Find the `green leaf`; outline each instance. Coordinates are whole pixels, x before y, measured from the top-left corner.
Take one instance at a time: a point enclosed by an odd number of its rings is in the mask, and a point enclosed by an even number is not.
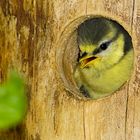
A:
[[[7,81],[7,82],[0,86],[0,129],[7,129],[13,127],[17,125],[24,119],[27,107],[27,100],[25,92],[25,86],[23,78],[20,77],[20,75],[13,71],[14,72],[11,72]]]

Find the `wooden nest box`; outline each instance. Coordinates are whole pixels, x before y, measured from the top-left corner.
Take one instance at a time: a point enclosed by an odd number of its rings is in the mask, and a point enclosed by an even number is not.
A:
[[[28,112],[25,120],[21,125],[8,131],[0,133],[0,140],[28,140],[140,140],[140,4],[139,0],[68,0],[41,0],[37,1],[33,0],[13,0],[9,1],[1,0],[0,3],[0,81],[5,81],[7,73],[11,68],[15,68],[24,75],[27,80],[27,91],[29,102]],[[97,16],[102,16],[117,21],[131,35],[134,51],[134,72],[129,82],[120,90],[116,93],[106,98],[99,100],[88,100],[79,96],[79,92],[74,83],[72,76],[73,68],[77,59],[78,52],[78,48],[75,48],[76,44],[76,29],[85,19],[94,17]]]

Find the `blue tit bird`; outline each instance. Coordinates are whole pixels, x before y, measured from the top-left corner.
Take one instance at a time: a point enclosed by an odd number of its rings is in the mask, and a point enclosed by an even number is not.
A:
[[[74,78],[78,87],[85,97],[88,97],[94,99],[102,98],[111,94],[117,90],[130,78],[133,68],[133,57],[134,53],[132,44],[132,40],[130,36],[124,28],[116,22],[112,20],[104,18],[92,18],[94,19],[89,19],[83,22],[78,28],[78,35],[77,39],[79,48],[79,54],[78,63],[74,71]]]

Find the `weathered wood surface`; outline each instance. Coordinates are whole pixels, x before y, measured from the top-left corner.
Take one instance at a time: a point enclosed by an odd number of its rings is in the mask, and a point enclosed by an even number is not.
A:
[[[2,82],[6,77],[7,71],[13,67],[24,73],[27,80],[28,87],[29,107],[28,113],[25,122],[15,129],[0,133],[0,140],[139,140],[140,138],[140,79],[140,0],[63,0],[0,0],[0,81]],[[137,39],[134,37],[135,59],[135,69],[134,74],[130,82],[122,90],[108,98],[97,101],[82,101],[69,96],[64,88],[59,72],[57,71],[56,56],[58,46],[58,42],[63,30],[74,20],[78,17],[91,14],[104,15],[117,19],[125,24],[133,38],[136,34]]]

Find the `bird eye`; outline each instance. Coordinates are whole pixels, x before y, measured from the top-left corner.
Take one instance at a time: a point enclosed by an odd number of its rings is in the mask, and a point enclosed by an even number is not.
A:
[[[106,43],[102,43],[100,46],[101,50],[106,50],[108,47],[110,43],[111,42],[104,42]]]

